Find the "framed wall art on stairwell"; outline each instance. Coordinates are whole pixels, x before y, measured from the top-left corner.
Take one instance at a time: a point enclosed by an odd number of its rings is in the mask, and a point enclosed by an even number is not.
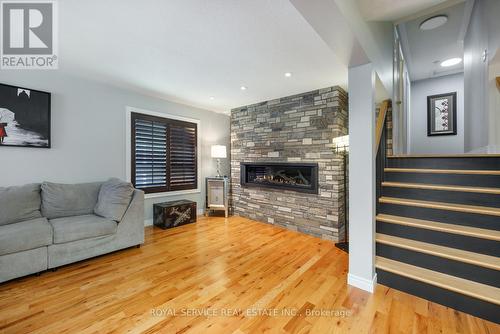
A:
[[[457,92],[452,92],[450,93],[428,96],[427,99],[427,117],[428,125],[427,134],[428,136],[451,135],[457,135]]]

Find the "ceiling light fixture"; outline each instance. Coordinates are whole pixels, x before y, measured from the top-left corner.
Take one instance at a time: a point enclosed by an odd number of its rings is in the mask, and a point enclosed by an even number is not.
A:
[[[462,59],[460,58],[452,58],[445,60],[441,62],[441,66],[444,67],[448,67],[456,65],[462,62]]]
[[[247,90],[247,87],[245,86],[241,86],[240,88],[242,91]]]
[[[286,77],[291,77],[292,75],[292,73],[290,72],[285,72],[284,75]]]
[[[214,96],[210,96],[209,98],[210,100],[214,100],[216,98]]]
[[[419,26],[420,29],[426,31],[435,29],[443,25],[448,21],[448,17],[445,15],[438,15],[429,18],[421,22]]]

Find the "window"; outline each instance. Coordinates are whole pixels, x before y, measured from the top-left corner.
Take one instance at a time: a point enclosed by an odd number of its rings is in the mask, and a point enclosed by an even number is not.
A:
[[[198,183],[197,156],[197,123],[189,122],[132,112],[131,117],[131,180],[135,187],[143,190],[147,193],[153,193],[197,189]]]

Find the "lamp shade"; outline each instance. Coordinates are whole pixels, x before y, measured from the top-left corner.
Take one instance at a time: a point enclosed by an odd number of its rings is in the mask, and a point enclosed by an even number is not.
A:
[[[214,158],[225,158],[227,157],[226,146],[222,145],[212,145],[211,148],[211,157]]]
[[[346,136],[337,137],[332,140],[333,146],[334,144],[334,149],[335,149],[339,152],[349,151],[349,135],[344,135]]]

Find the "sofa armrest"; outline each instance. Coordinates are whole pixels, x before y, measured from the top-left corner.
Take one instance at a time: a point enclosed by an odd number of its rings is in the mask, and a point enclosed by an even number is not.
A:
[[[138,245],[144,243],[144,191],[135,189],[131,201],[128,208],[118,226],[118,230],[117,232],[120,239],[120,243],[124,242],[130,246]]]

